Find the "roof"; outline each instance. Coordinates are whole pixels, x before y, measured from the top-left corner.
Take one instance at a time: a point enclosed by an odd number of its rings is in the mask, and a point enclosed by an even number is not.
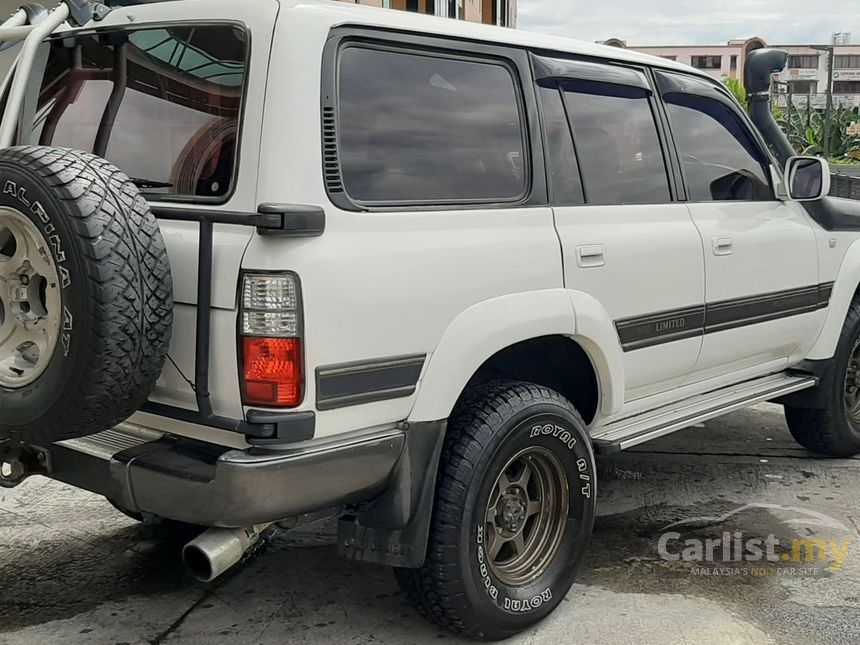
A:
[[[242,0],[246,4],[279,2],[283,9],[312,12],[325,17],[333,26],[348,24],[372,26],[416,32],[546,50],[569,54],[594,57],[677,70],[707,76],[689,66],[640,52],[555,36],[397,10],[386,9],[331,0]],[[177,0],[169,2],[150,2],[117,8],[101,24],[127,24],[126,15],[133,15],[135,23],[164,20],[166,15],[187,14],[192,7],[208,18],[217,18],[220,6],[235,0]]]
[[[563,53],[594,57],[696,73],[704,77],[709,76],[689,66],[640,52],[610,46],[545,34],[429,15],[348,3],[332,0],[279,0],[282,6],[307,11],[322,13],[331,16],[332,24],[358,24],[418,32],[539,49],[545,49]]]

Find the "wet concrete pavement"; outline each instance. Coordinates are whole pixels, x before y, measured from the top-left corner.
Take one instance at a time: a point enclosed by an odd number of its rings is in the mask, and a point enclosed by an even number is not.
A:
[[[512,643],[857,643],[860,607],[860,460],[815,459],[792,442],[777,406],[765,405],[725,417],[600,461],[599,518],[587,562],[578,582],[553,616]],[[338,559],[333,544],[334,526],[331,522],[273,535],[244,565],[210,585],[197,584],[182,568],[178,551],[189,536],[181,531],[137,524],[121,515],[100,498],[42,478],[33,478],[15,490],[0,492],[0,644],[87,643],[406,643],[457,642],[455,637],[435,629],[405,605],[388,570]],[[778,538],[785,554],[775,562],[724,562],[720,548],[714,549],[714,561],[667,561],[658,552],[659,537],[671,529],[682,536],[668,545],[670,555],[681,553],[686,539],[699,543],[738,531],[744,540]],[[821,539],[837,548],[823,560],[792,557],[790,545],[797,539]],[[670,523],[731,514],[727,520],[701,520],[666,529]]]

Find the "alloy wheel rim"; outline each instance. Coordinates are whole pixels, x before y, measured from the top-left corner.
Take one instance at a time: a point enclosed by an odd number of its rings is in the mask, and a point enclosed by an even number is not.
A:
[[[15,209],[0,206],[0,386],[10,389],[17,389],[31,384],[40,377],[49,364],[60,335],[62,301],[58,273],[52,254],[43,235],[31,220]]]
[[[498,476],[491,491],[485,513],[486,556],[489,568],[500,582],[511,587],[524,586],[544,574],[559,551],[568,521],[569,498],[568,485],[563,466],[555,455],[545,448],[536,446],[524,449],[512,457]]]

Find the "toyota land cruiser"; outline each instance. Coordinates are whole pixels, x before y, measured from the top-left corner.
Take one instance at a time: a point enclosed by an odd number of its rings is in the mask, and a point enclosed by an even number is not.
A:
[[[586,553],[595,513],[595,452],[615,452],[756,402],[781,401],[792,435],[810,451],[839,457],[860,453],[860,203],[830,198],[827,162],[795,154],[771,118],[768,101],[771,74],[785,66],[784,52],[760,49],[746,61],[749,116],[719,83],[687,66],[629,51],[546,36],[321,0],[188,0],[121,7],[66,0],[49,12],[27,4],[1,26],[0,40],[20,43],[18,58],[3,87],[0,143],[0,484],[13,487],[30,475],[44,475],[103,495],[125,514],[212,527],[185,548],[186,563],[206,581],[235,564],[263,530],[336,514],[343,556],[393,567],[406,596],[431,620],[475,638],[504,638],[538,622],[562,602]]]

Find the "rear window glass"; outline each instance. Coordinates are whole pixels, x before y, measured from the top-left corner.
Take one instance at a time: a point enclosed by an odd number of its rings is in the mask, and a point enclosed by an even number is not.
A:
[[[501,64],[352,46],[342,51],[338,77],[338,115],[339,149],[344,186],[351,200],[368,203],[455,203],[516,201],[525,194],[527,181],[523,129],[517,88],[510,70]]]
[[[28,142],[86,150],[104,156],[133,178],[146,194],[221,199],[231,192],[235,174],[240,113],[246,76],[247,45],[244,31],[231,25],[158,28],[116,32],[52,41],[36,105],[31,108],[34,123]]]

